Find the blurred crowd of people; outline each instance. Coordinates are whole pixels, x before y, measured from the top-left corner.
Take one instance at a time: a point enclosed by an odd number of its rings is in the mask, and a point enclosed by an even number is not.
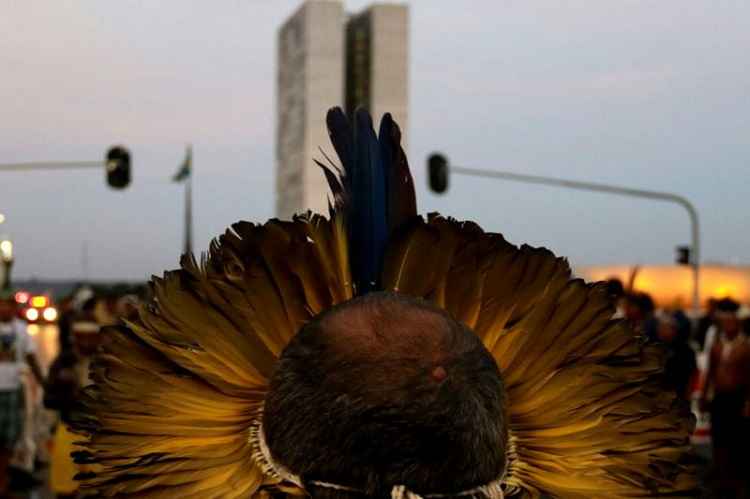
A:
[[[701,426],[709,428],[712,464],[706,479],[714,497],[729,499],[750,497],[750,478],[744,471],[744,455],[750,442],[750,310],[731,298],[709,299],[704,315],[692,320],[679,308],[657,309],[651,297],[644,292],[626,292],[619,280],[610,280],[608,284],[610,294],[617,299],[617,315],[627,321],[634,331],[646,341],[661,344],[666,355],[663,382],[681,398],[690,403]]]
[[[25,321],[20,319],[14,294],[9,292],[0,294],[0,499],[25,496],[29,489],[43,485],[61,498],[79,497],[75,474],[88,471],[85,467],[74,463],[71,455],[82,436],[71,433],[69,425],[82,390],[90,384],[89,363],[101,341],[103,327],[116,324],[120,318],[131,318],[136,314],[140,299],[137,294],[104,293],[85,287],[77,290],[58,304],[57,343],[53,360],[44,366],[37,351],[39,342],[32,336]]]

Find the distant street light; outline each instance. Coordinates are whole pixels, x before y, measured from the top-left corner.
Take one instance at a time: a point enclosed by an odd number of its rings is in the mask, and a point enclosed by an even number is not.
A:
[[[446,157],[442,154],[434,153],[428,157],[427,165],[430,188],[435,192],[442,194],[447,191],[450,173],[489,178],[508,180],[512,181],[607,193],[626,196],[666,201],[678,204],[687,210],[690,219],[692,243],[688,254],[693,271],[693,308],[696,318],[700,312],[699,279],[700,255],[700,243],[699,220],[697,211],[691,202],[684,197],[676,194],[638,189],[606,184],[576,181],[558,178],[521,174],[512,172],[477,169],[450,165]]]
[[[6,219],[5,215],[1,213],[0,214],[0,224],[4,223]]]
[[[13,242],[5,238],[5,240],[0,241],[0,260],[2,263],[2,268],[3,272],[0,287],[3,291],[9,290],[11,281],[10,276],[13,263]]]
[[[9,261],[13,259],[13,245],[12,241],[8,240],[2,240],[0,243],[0,257],[5,261]]]

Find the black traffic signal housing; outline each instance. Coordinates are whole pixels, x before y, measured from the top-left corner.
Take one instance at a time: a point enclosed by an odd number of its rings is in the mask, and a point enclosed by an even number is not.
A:
[[[449,168],[447,158],[441,154],[437,153],[434,153],[429,156],[427,160],[429,185],[432,191],[441,194],[447,191],[449,183]]]
[[[676,263],[682,265],[691,265],[691,248],[688,246],[677,246],[676,249]]]
[[[131,172],[130,153],[124,146],[113,146],[107,152],[105,165],[108,185],[113,188],[118,189],[122,189],[128,186],[131,180]]]

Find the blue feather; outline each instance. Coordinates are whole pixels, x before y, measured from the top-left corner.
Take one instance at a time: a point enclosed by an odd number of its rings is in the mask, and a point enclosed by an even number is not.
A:
[[[357,293],[362,294],[379,289],[383,258],[388,236],[386,182],[386,171],[379,143],[374,131],[371,118],[366,111],[359,109],[355,112],[354,146],[355,159],[352,171],[352,206],[349,230],[351,249],[351,259],[357,285]]]
[[[348,119],[340,108],[333,108],[328,112],[327,121],[330,138],[343,167],[337,176],[332,169],[318,162],[325,174],[334,198],[334,210],[344,212],[346,218],[350,263],[356,294],[360,295],[381,289],[381,276],[384,256],[390,233],[401,223],[416,213],[413,184],[404,153],[400,146],[400,131],[388,114],[381,124],[380,139],[375,133],[370,115],[363,108],[354,112],[354,127],[350,126]]]

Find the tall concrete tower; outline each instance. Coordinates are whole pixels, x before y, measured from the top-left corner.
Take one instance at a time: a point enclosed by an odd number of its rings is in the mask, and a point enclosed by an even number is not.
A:
[[[408,127],[408,7],[400,4],[374,4],[362,12],[351,16],[347,22],[346,37],[346,63],[345,106],[348,113],[361,106],[369,110],[377,128],[379,120],[385,112],[390,112],[405,133]]]
[[[307,209],[326,214],[327,200],[326,195],[327,187],[321,171],[314,165],[313,158],[321,157],[318,148],[329,143],[324,117],[329,107],[342,103],[344,92],[342,76],[344,71],[344,11],[340,1],[330,0],[307,0],[285,23],[278,33],[277,132],[276,156],[277,160],[276,209],[277,217],[288,218]]]
[[[406,136],[408,113],[408,9],[405,5],[376,4],[346,19],[341,1],[329,0],[306,0],[281,28],[278,35],[277,128],[277,191],[276,212],[278,217],[285,219],[309,209],[319,213],[327,213],[328,188],[323,175],[313,160],[323,158],[318,148],[323,148],[330,157],[335,157],[330,146],[324,120],[326,111],[333,106],[343,106],[349,113],[358,106],[366,107],[372,114],[376,125],[383,113],[391,111]]]

